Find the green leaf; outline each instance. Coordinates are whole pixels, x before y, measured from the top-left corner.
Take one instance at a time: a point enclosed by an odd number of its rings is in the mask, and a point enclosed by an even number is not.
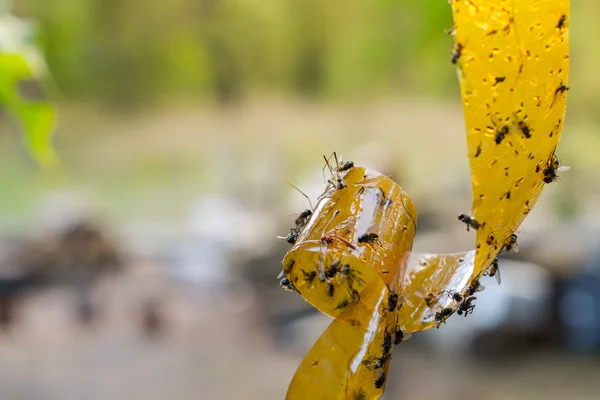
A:
[[[56,120],[56,108],[45,99],[43,95],[32,98],[21,90],[26,83],[33,83],[38,87],[45,71],[45,64],[41,55],[35,46],[31,42],[31,27],[28,23],[17,18],[5,11],[6,3],[0,0],[0,107],[4,108],[20,125],[27,148],[31,154],[43,168],[52,168],[58,165],[59,160],[52,147],[51,140]]]

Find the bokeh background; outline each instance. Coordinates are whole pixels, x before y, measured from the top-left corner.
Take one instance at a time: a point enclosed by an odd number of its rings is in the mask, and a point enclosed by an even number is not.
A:
[[[318,1],[314,0],[15,0],[14,14],[37,20],[41,45],[50,67],[49,95],[59,107],[60,117],[54,142],[67,173],[44,173],[27,154],[14,122],[0,117],[0,398],[9,400],[142,399],[281,399],[302,357],[329,322],[292,293],[282,291],[276,279],[287,244],[275,236],[286,234],[296,214],[308,206],[306,199],[280,179],[283,174],[314,199],[323,190],[322,155],[336,151],[346,158],[389,174],[409,192],[418,207],[419,223],[415,251],[450,252],[472,249],[475,239],[455,217],[470,209],[470,180],[456,70],[450,63],[451,38],[444,32],[452,26],[449,4],[443,0]],[[581,0],[572,2],[571,33],[572,61],[567,119],[558,153],[563,164],[573,167],[558,183],[550,185],[518,233],[521,252],[501,260],[502,286],[487,278],[473,315],[452,317],[442,329],[418,334],[395,350],[385,398],[441,399],[596,399],[600,384],[600,251],[600,156],[600,48],[594,42],[600,38],[600,2]]]

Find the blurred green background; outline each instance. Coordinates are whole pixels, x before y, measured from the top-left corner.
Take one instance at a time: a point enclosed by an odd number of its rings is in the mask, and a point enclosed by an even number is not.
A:
[[[256,94],[273,94],[289,96],[307,96],[314,99],[362,99],[379,95],[402,94],[406,96],[425,95],[455,99],[457,87],[454,70],[446,65],[451,41],[443,32],[452,26],[450,9],[445,1],[380,0],[369,2],[298,0],[275,1],[243,0],[175,0],[167,2],[134,0],[57,0],[51,3],[32,0],[17,0],[15,10],[17,14],[36,18],[41,24],[43,46],[58,85],[67,98],[97,102],[114,110],[148,107],[174,98],[209,99],[225,103],[242,100]],[[593,22],[600,12],[598,3],[590,0],[573,2],[571,31],[573,58],[572,85],[583,89],[570,100],[571,107],[593,110],[600,79],[595,76],[600,58],[597,49],[586,46],[590,38],[597,37],[600,32]]]
[[[426,110],[430,103],[451,113],[460,113],[456,73],[449,63],[451,37],[444,32],[452,27],[450,7],[444,0],[382,0],[366,2],[295,0],[202,0],[145,1],[131,0],[58,0],[54,1],[15,0],[14,14],[37,20],[41,44],[52,72],[51,95],[61,106],[61,121],[55,141],[69,168],[71,182],[85,182],[92,176],[107,194],[119,192],[117,207],[140,200],[129,195],[132,179],[141,190],[172,176],[184,181],[174,188],[180,193],[191,180],[206,186],[206,166],[212,162],[200,142],[192,155],[145,151],[149,140],[140,138],[144,119],[182,126],[162,135],[175,142],[187,135],[214,143],[214,129],[204,124],[233,119],[231,114],[251,118],[275,103],[290,120],[281,122],[281,132],[269,132],[274,123],[261,121],[253,128],[245,126],[230,133],[241,141],[259,142],[262,135],[298,135],[297,129],[308,117],[291,114],[330,109],[353,114],[356,107],[366,106],[385,111],[386,119],[421,104],[422,119],[431,117],[437,110]],[[600,103],[600,49],[589,45],[590,38],[600,37],[600,29],[595,23],[600,6],[592,0],[573,2],[571,32],[572,64],[566,139],[560,151],[566,162],[594,170],[600,166],[594,154],[581,154],[599,144],[595,130],[600,121],[595,111]],[[13,213],[26,206],[39,190],[46,190],[47,177],[33,187],[23,182],[39,178],[13,139],[3,136],[0,181],[12,190],[0,199],[0,209],[10,208]],[[279,147],[289,165],[318,159],[316,153],[346,150],[343,145],[372,134],[368,129],[336,133],[333,127],[314,135],[331,139],[328,144],[291,138],[281,145],[297,154],[294,161]],[[108,146],[107,151],[119,151],[114,134],[121,140],[131,139],[129,151],[113,155],[109,168],[99,154],[87,154],[87,147]],[[388,143],[402,141],[402,131],[420,128],[406,123],[398,114],[393,129],[379,140]],[[111,173],[118,163],[127,170]],[[189,114],[197,114],[197,121],[189,121]],[[579,157],[571,162],[571,154]],[[252,152],[245,153],[252,160]]]
[[[42,171],[24,148],[16,124],[0,112],[0,327],[0,394],[9,400],[66,399],[260,399],[281,398],[297,365],[327,323],[327,319],[302,318],[311,311],[299,298],[280,289],[275,278],[288,245],[275,238],[289,231],[294,214],[307,207],[306,200],[279,178],[283,174],[314,198],[323,191],[321,155],[337,150],[345,158],[387,173],[411,195],[419,212],[418,251],[451,252],[472,249],[474,240],[455,217],[471,208],[471,192],[462,111],[455,69],[450,62],[452,20],[447,0],[308,1],[304,0],[14,0],[14,15],[36,20],[40,45],[52,76],[44,83],[60,114],[53,142],[65,168],[60,171]],[[484,399],[597,398],[598,360],[575,355],[600,350],[600,285],[574,290],[590,295],[563,301],[578,274],[597,274],[585,283],[599,282],[600,196],[600,46],[600,3],[594,0],[573,1],[569,23],[572,51],[566,123],[557,153],[562,163],[573,167],[558,183],[550,185],[518,233],[522,251],[516,261],[501,260],[503,283],[499,288],[489,279],[476,312],[466,320],[454,318],[441,330],[414,336],[395,353],[387,398],[479,398]],[[95,272],[113,256],[112,245],[121,255],[123,268],[116,280]],[[96,231],[71,223],[72,216],[103,220],[107,244]],[[27,293],[13,282],[16,270],[45,284]],[[20,316],[11,323],[2,322],[13,301]],[[91,326],[86,316],[92,308],[99,310]],[[584,329],[569,322],[596,321]],[[77,307],[85,323],[71,314]],[[14,241],[22,251],[13,256]]]

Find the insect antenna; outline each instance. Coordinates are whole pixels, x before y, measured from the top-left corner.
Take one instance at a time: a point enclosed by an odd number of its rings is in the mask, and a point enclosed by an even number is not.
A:
[[[291,186],[304,196],[308,201],[312,211],[313,210],[314,210],[312,203],[309,197],[301,190],[290,181],[284,176],[282,174],[282,178]]]
[[[330,172],[332,178],[336,177],[335,176],[332,168],[329,161],[334,154],[335,156],[335,151],[333,154],[328,157],[330,158],[327,158],[324,154],[323,157],[325,162],[325,166],[322,169],[323,176],[325,184],[327,181],[325,178],[325,171],[324,173],[325,168],[328,168]]]

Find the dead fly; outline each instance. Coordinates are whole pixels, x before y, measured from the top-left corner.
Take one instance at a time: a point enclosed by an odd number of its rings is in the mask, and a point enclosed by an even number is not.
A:
[[[341,164],[336,152],[333,152],[328,159],[324,154],[323,157],[326,165],[323,168],[323,175],[325,168],[328,168],[331,174],[331,178],[325,181],[330,185],[336,190],[343,190],[346,186],[342,181],[342,177],[340,173],[347,171],[353,167],[355,164],[351,161]],[[330,161],[333,156],[336,165],[332,167]]]
[[[439,298],[436,294],[432,293],[429,293],[425,298],[426,305],[431,308],[431,307],[435,306],[438,302]]]
[[[518,123],[518,127],[526,138],[531,138],[531,130],[528,124],[524,121],[519,121]]]
[[[335,308],[335,310],[340,310],[346,308],[350,303],[351,302],[347,299],[343,299]]]
[[[388,306],[387,310],[390,312],[394,311],[398,305],[398,303],[399,297],[397,293],[391,292],[388,298]]]
[[[451,290],[452,291],[445,290],[444,292],[452,299],[457,302],[461,302],[463,299],[463,298],[457,291]]]
[[[567,171],[571,168],[568,166],[561,166],[557,157],[554,154],[551,159],[546,166],[542,171],[543,177],[544,175],[543,181],[547,184],[558,181],[559,177],[556,172]]]
[[[293,284],[292,283],[288,278],[285,277],[280,280],[280,284],[283,289],[290,291],[297,291]]]
[[[348,161],[346,162],[345,162],[340,166],[337,167],[337,171],[340,172],[344,172],[349,170],[354,167],[354,162],[352,161]]]
[[[381,376],[374,382],[375,388],[379,389],[383,387],[385,384],[386,378],[385,373],[382,372]]]
[[[464,313],[465,317],[469,314],[473,313],[475,306],[475,305],[471,303],[477,298],[473,296],[469,296],[471,297],[466,298],[460,305],[457,311],[457,315],[461,315]]]
[[[299,234],[300,230],[296,228],[292,228],[291,227],[290,232],[287,236],[277,236],[278,239],[285,239],[288,243],[293,244],[296,242],[299,236]]]
[[[317,274],[317,272],[315,271],[305,272],[307,271],[302,270],[303,276],[304,274],[304,279],[305,283],[312,283]]]
[[[339,260],[336,260],[331,263],[329,267],[325,269],[325,277],[330,279],[336,276],[340,269],[341,268],[341,264]]]
[[[451,61],[452,64],[456,64],[458,61],[462,53],[463,48],[464,48],[462,44],[457,42],[452,52]]]
[[[447,319],[451,316],[453,312],[452,308],[445,308],[435,314],[435,320],[438,324],[438,329],[441,324],[441,323],[445,323]]]
[[[334,260],[329,267],[325,268],[324,273],[324,277],[328,279],[332,279],[337,276],[347,280],[348,282],[348,288],[351,294],[356,291],[352,287],[355,282],[360,284],[364,284],[364,281],[358,276],[361,272],[355,271],[351,268],[349,264],[341,264],[340,260]]]
[[[555,90],[554,97],[550,107],[551,108],[553,107],[556,101],[558,96],[563,94],[567,92],[570,89],[561,82],[560,86]]]
[[[512,250],[517,253],[519,252],[519,247],[517,243],[517,235],[515,234],[511,234],[508,244],[505,245],[504,249],[506,252],[510,252]]]
[[[391,355],[390,353],[386,353],[381,356],[382,357],[377,357],[375,356],[363,361],[362,362],[363,365],[370,369],[381,369],[387,361],[391,359]]]
[[[378,234],[374,233],[364,233],[358,237],[357,242],[360,244],[365,244],[372,248],[374,250],[375,250],[372,246],[372,242],[383,248],[383,246],[379,240],[379,238]]]
[[[509,128],[507,125],[503,125],[502,127],[496,130],[494,139],[496,144],[500,144],[504,139],[505,137],[509,132]]]
[[[307,209],[300,213],[299,215],[296,219],[295,221],[296,227],[300,229],[304,227],[308,222],[313,213],[311,209]]]
[[[398,327],[397,326],[396,331],[394,338],[394,345],[398,345],[404,341],[409,339],[412,335],[409,333],[406,334],[402,332],[402,330]]]
[[[387,354],[388,353],[391,351],[392,343],[392,337],[390,333],[386,329],[384,333],[384,340],[382,346],[381,344],[382,351],[383,349],[383,354]]]
[[[328,281],[327,282],[327,294],[329,297],[333,297],[335,288],[332,282]]]
[[[366,400],[367,398],[367,393],[361,388],[359,388],[358,392],[355,392],[354,400]]]
[[[458,219],[462,222],[466,224],[467,228],[467,232],[468,231],[472,228],[476,230],[479,229],[480,225],[478,221],[471,217],[465,214],[462,213],[458,215]]]
[[[467,293],[465,297],[467,297],[471,296],[476,293],[482,291],[486,288],[482,285],[481,285],[478,279],[474,279],[471,284],[469,288],[466,290],[466,294]]]
[[[485,275],[492,277],[495,277],[496,280],[499,285],[501,284],[501,278],[499,268],[499,263],[497,257],[492,263],[486,272]]]

